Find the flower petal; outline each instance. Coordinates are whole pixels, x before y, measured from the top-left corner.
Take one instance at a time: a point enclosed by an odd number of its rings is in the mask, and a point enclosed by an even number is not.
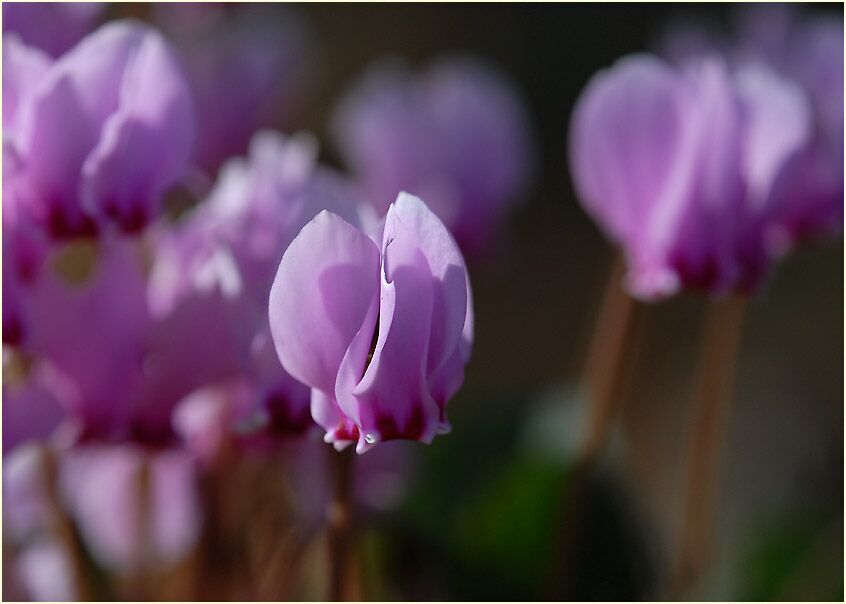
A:
[[[87,158],[82,168],[82,200],[92,213],[113,219],[130,231],[142,227],[159,212],[162,192],[183,174],[192,151],[194,118],[190,93],[174,57],[161,36],[152,30],[144,30],[131,57],[126,64],[121,83],[119,105],[105,122],[97,145]]]
[[[738,70],[735,76],[739,93],[745,109],[747,122],[744,149],[744,163],[749,192],[758,203],[763,203],[768,195],[774,179],[789,157],[799,151],[809,140],[812,132],[811,107],[805,95],[798,86],[781,77],[763,65],[746,65]]]
[[[685,139],[686,118],[684,89],[679,77],[663,62],[647,56],[635,56],[622,59],[610,69],[594,76],[576,106],[571,123],[570,140],[571,170],[577,192],[586,209],[615,241],[629,247],[637,246],[654,209],[672,186],[672,179]]]
[[[326,393],[333,393],[338,369],[349,345],[361,327],[368,309],[379,291],[379,250],[372,240],[336,215],[324,210],[304,227],[285,252],[280,264],[270,292],[269,311],[270,325],[277,353],[283,366],[294,378]]]
[[[359,368],[343,366],[335,392],[341,407],[357,424],[361,433],[357,451],[362,452],[377,442],[399,438],[429,442],[439,429],[442,415],[429,390],[428,376],[442,367],[459,348],[467,317],[467,289],[464,262],[451,236],[420,199],[401,193],[388,212],[384,231],[382,289],[377,340],[372,359],[357,386],[349,392],[350,376],[361,370],[362,346],[358,351],[358,359],[349,358],[344,361],[358,361]],[[363,344],[363,338],[359,338],[357,345]]]

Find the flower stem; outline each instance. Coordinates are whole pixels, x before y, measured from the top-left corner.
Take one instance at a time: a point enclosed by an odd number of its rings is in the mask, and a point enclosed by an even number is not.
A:
[[[352,476],[353,463],[355,454],[353,449],[349,448],[343,452],[332,455],[332,468],[334,487],[333,497],[327,509],[327,518],[329,529],[330,576],[329,595],[329,601],[345,601],[351,579],[351,569],[350,550],[352,519],[351,498]]]
[[[135,479],[136,485],[137,508],[136,512],[137,532],[136,555],[132,591],[134,598],[140,600],[148,600],[153,589],[153,579],[151,575],[149,563],[151,558],[152,537],[151,533],[152,529],[151,472],[149,455],[144,451],[140,460]]]
[[[70,563],[73,582],[76,592],[76,598],[80,601],[92,600],[94,596],[89,578],[87,564],[80,537],[72,520],[63,507],[59,484],[58,465],[54,451],[48,446],[41,446],[39,450],[42,470],[45,483],[48,506],[52,517],[55,534],[64,549]]]
[[[605,290],[593,337],[589,347],[584,377],[588,400],[588,423],[577,466],[589,467],[601,453],[607,441],[611,426],[621,406],[621,400],[632,355],[629,354],[642,312],[642,305],[629,295],[622,287],[625,270],[625,260],[619,252],[614,261]]]
[[[583,379],[587,397],[587,421],[585,436],[565,485],[559,533],[556,544],[559,561],[550,577],[547,596],[551,600],[573,599],[575,563],[585,536],[584,522],[591,490],[592,468],[604,449],[614,421],[620,410],[632,362],[632,352],[642,320],[643,305],[630,296],[622,287],[626,268],[622,253],[617,252],[610,271],[588,351]]]
[[[726,439],[726,426],[747,298],[737,296],[713,303],[709,308],[693,398],[693,414],[684,499],[684,509],[679,556],[671,586],[672,597],[681,597],[698,582],[710,555],[721,453]]]

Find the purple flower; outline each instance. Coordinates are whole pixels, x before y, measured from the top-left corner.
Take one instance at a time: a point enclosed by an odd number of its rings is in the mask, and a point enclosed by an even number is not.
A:
[[[402,192],[388,210],[382,232],[369,235],[329,211],[320,212],[296,237],[282,257],[270,295],[270,324],[277,353],[284,368],[297,379],[312,387],[312,418],[327,431],[325,440],[340,448],[356,440],[359,453],[379,442],[400,438],[430,442],[435,435],[449,430],[445,409],[447,401],[459,389],[472,346],[473,317],[468,276],[461,253],[441,221],[417,198]]]
[[[787,159],[772,188],[771,215],[767,229],[772,244],[781,254],[804,241],[838,233],[843,229],[843,28],[841,17],[833,15],[804,16],[793,6],[782,4],[762,4],[742,7],[734,17],[733,37],[695,25],[671,28],[666,32],[662,51],[681,65],[699,59],[709,53],[721,53],[735,72],[753,69],[775,71],[779,76],[797,84],[807,99],[813,120],[812,131],[802,148],[797,150]],[[778,97],[771,99],[765,97],[759,100],[764,105],[779,102]]]
[[[130,446],[93,446],[74,448],[63,455],[60,473],[61,488],[69,510],[78,526],[88,547],[99,564],[112,570],[129,569],[144,555],[151,556],[150,561],[168,567],[183,558],[193,547],[199,535],[202,518],[195,466],[187,452],[171,449],[148,455],[141,449]],[[138,532],[142,524],[139,519],[141,495],[140,474],[143,462],[148,465],[149,481],[149,535],[143,536]],[[140,550],[146,541],[147,554]]]
[[[163,193],[183,176],[192,148],[194,115],[189,91],[172,53],[162,37],[155,31],[136,22],[113,22],[100,28],[54,62],[15,41],[4,42],[4,67],[11,67],[8,74],[4,72],[4,104],[8,98],[12,109],[3,111],[7,137],[4,141],[4,159],[13,163],[14,169],[4,176],[4,193],[9,192],[22,217],[40,226],[56,238],[96,232],[98,224],[113,223],[125,231],[137,231],[161,211]]]
[[[571,171],[581,203],[612,239],[624,249],[629,263],[628,285],[632,292],[647,299],[670,295],[681,288],[703,289],[714,294],[755,289],[765,275],[771,256],[766,227],[772,216],[773,183],[789,159],[806,144],[811,132],[810,109],[799,88],[762,66],[750,66],[731,75],[723,62],[713,58],[678,69],[649,56],[632,56],[595,76],[582,94],[573,115],[570,134]]]
[[[29,314],[27,350],[37,359],[38,378],[58,400],[86,437],[125,438],[132,411],[131,400],[136,394],[144,376],[142,368],[150,322],[146,306],[146,292],[141,253],[135,241],[130,239],[104,237],[95,242],[78,242],[57,248],[49,255],[44,269],[24,291],[23,303]]]
[[[54,56],[58,56],[68,50],[94,28],[98,19],[106,7],[103,3],[91,2],[69,3],[59,2],[17,2],[3,4],[3,23],[4,39],[6,32],[13,32],[19,36],[25,44],[38,48]]]
[[[160,565],[171,565],[183,558],[196,543],[202,523],[196,467],[186,451],[166,449],[150,452],[134,445],[90,445],[50,451],[57,459],[57,488],[64,508],[79,529],[87,549],[101,567],[119,571],[132,569],[142,555],[150,556],[147,561]],[[44,464],[40,459],[45,453],[36,446],[23,446],[14,450],[6,460],[8,471],[4,473],[4,495],[9,505],[4,508],[4,526],[14,543],[25,544],[41,540],[54,530],[51,515]],[[149,534],[141,536],[141,464],[147,464],[148,490]],[[33,583],[25,579],[24,584],[29,587]],[[35,572],[34,567],[24,572]]]
[[[131,440],[161,445],[174,439],[171,423],[172,410],[182,398],[205,384],[224,381],[238,375],[249,352],[251,334],[238,332],[238,321],[245,308],[241,301],[199,296],[185,298],[164,314],[150,312],[142,243],[133,238],[102,237],[95,241],[82,240],[52,249],[39,276],[20,287],[21,307],[26,310],[24,351],[34,359],[29,378],[52,394],[66,412],[68,423],[77,429],[79,439],[115,442]]]
[[[427,199],[432,209],[448,227],[466,254],[480,255],[489,250],[500,226],[524,195],[531,180],[534,151],[527,116],[515,87],[493,68],[474,59],[456,58],[434,64],[422,75],[414,75],[395,65],[377,65],[368,72],[363,80],[340,104],[334,117],[334,133],[341,155],[362,184],[371,201],[382,215],[399,191],[408,191]]]
[[[197,105],[198,119],[202,126],[197,133],[196,162],[213,177],[226,158],[245,153],[250,138],[260,128],[275,125],[287,118],[304,87],[312,62],[312,42],[309,30],[293,10],[286,8],[251,5],[213,7],[206,4],[167,4],[154,5],[155,20],[178,49],[183,59]]]
[[[231,159],[223,166],[217,183],[209,196],[173,230],[162,234],[150,281],[151,302],[154,314],[167,314],[179,301],[193,298],[210,300],[215,298],[237,307],[227,320],[231,332],[244,336],[246,345],[238,344],[241,375],[250,383],[256,403],[254,407],[266,431],[281,437],[301,433],[313,426],[308,410],[310,396],[308,388],[291,377],[280,365],[273,349],[267,319],[267,299],[276,269],[286,248],[303,226],[322,210],[330,209],[357,224],[376,221],[358,201],[354,189],[332,172],[318,165],[316,141],[308,135],[283,136],[269,131],[257,133],[251,144],[249,157]],[[207,422],[211,440],[216,440],[220,422],[227,420],[233,400],[221,406],[221,393],[207,393],[193,398],[186,416],[204,420],[187,420],[192,427]]]

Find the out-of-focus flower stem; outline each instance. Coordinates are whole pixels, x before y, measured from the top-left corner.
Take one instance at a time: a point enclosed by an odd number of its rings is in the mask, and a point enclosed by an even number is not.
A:
[[[628,294],[623,287],[626,266],[623,254],[617,251],[613,260],[588,351],[583,379],[587,398],[587,418],[584,439],[566,483],[561,516],[561,533],[557,542],[560,564],[556,565],[550,578],[547,595],[549,599],[572,599],[574,558],[578,553],[583,536],[582,527],[588,501],[592,468],[604,449],[614,421],[620,410],[633,359],[632,353],[642,320],[643,305]]]
[[[351,579],[352,565],[351,554],[352,510],[351,492],[352,486],[352,473],[355,454],[351,446],[345,451],[332,455],[332,466],[334,492],[327,510],[327,519],[329,531],[330,582],[329,587],[329,601],[347,601]]]
[[[618,252],[614,260],[597,319],[595,331],[589,347],[585,371],[585,387],[588,399],[587,427],[578,460],[578,466],[589,467],[601,453],[607,441],[611,427],[621,405],[623,391],[632,357],[630,353],[643,306],[622,288],[626,268],[623,254]]]
[[[153,598],[151,591],[153,591],[153,579],[149,565],[150,557],[152,530],[151,524],[152,514],[150,464],[149,457],[144,453],[139,464],[136,479],[137,517],[137,532],[138,538],[134,574],[131,589],[133,598],[139,600],[147,600]]]
[[[67,514],[64,509],[59,491],[57,461],[54,453],[49,446],[40,446],[40,459],[50,513],[52,517],[55,534],[65,551],[71,566],[72,577],[77,599],[81,601],[91,601],[94,597],[93,589],[90,581],[87,564],[80,537],[71,519]]]
[[[679,555],[670,586],[669,595],[671,599],[682,598],[696,585],[703,572],[710,555],[719,471],[722,450],[726,439],[726,427],[743,322],[748,300],[742,296],[735,296],[713,302],[709,308],[694,391],[689,453],[684,498],[684,507]]]

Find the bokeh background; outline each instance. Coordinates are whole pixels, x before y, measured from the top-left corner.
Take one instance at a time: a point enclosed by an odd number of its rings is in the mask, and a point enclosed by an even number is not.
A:
[[[370,508],[359,520],[359,544],[367,599],[648,599],[660,597],[677,547],[690,393],[706,301],[689,293],[647,308],[622,417],[590,487],[588,512],[579,528],[578,555],[565,560],[556,549],[573,457],[580,441],[584,401],[579,387],[586,351],[614,252],[577,202],[568,174],[567,131],[572,106],[591,75],[624,54],[651,49],[664,28],[677,20],[702,20],[726,28],[738,6],[698,5],[303,4],[290,7],[312,32],[319,54],[302,96],[277,126],[286,131],[310,130],[321,140],[321,160],[341,166],[329,136],[329,117],[339,98],[375,59],[394,53],[416,67],[447,53],[468,52],[494,63],[518,86],[532,119],[539,149],[536,181],[493,256],[469,266],[475,295],[476,343],[463,388],[449,405],[453,432],[428,447],[414,443],[390,443],[410,459],[405,487],[389,506]],[[744,330],[719,493],[712,566],[696,596],[705,599],[843,599],[843,242],[840,238],[792,254],[778,267],[764,291],[753,301]],[[126,5],[109,11],[145,17],[147,5]],[[800,10],[843,14],[839,5],[805,5]]]

